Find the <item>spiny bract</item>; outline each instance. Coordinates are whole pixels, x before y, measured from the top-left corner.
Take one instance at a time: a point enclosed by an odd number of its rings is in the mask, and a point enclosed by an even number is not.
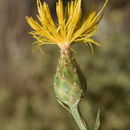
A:
[[[61,53],[58,66],[57,67],[57,71],[55,76],[54,87],[57,99],[58,99],[58,101],[66,105],[70,106],[75,104],[79,102],[84,95],[85,95],[87,86],[86,81],[86,80],[80,69],[80,68],[77,63],[70,49],[68,50],[62,50]]]

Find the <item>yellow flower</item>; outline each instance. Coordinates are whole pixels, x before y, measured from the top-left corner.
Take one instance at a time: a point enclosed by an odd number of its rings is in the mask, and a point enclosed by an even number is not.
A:
[[[39,1],[41,0],[37,0],[37,4],[38,12],[37,19],[38,17],[39,22],[35,21],[32,17],[26,17],[28,24],[35,30],[29,33],[36,39],[35,45],[38,47],[45,44],[56,44],[61,48],[66,46],[70,46],[72,43],[76,42],[93,43],[93,44],[100,45],[100,44],[91,38],[97,31],[98,24],[102,17],[103,13],[103,11],[108,1],[109,0],[106,0],[106,1],[100,11],[96,13],[96,11],[93,11],[83,17],[82,14],[81,4],[81,0],[70,1],[64,9],[62,0],[58,0],[58,1],[56,4],[56,11],[58,19],[58,23],[55,23],[52,18],[48,5],[44,2],[43,4]]]

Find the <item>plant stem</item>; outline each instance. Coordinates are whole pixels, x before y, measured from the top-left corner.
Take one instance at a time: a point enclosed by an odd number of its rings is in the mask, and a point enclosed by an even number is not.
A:
[[[80,114],[79,111],[77,103],[75,106],[70,106],[71,113],[74,119],[78,125],[80,129],[81,130],[89,130],[87,125],[83,119],[82,119]]]

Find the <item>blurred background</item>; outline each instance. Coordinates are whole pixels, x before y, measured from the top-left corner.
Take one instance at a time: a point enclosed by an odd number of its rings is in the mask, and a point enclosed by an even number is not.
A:
[[[31,43],[35,40],[27,33],[32,29],[26,24],[25,16],[33,16],[35,19],[37,12],[35,0],[0,0],[0,130],[79,130],[76,124],[73,120],[70,114],[59,105],[56,100],[53,88],[53,82],[59,55],[59,48],[54,45],[43,46],[44,56],[39,50],[35,50],[32,54],[32,47]],[[101,125],[100,130],[130,130],[130,42],[130,0],[110,0],[105,10],[105,14],[100,24],[100,28],[97,34],[94,38],[98,41],[102,43],[102,47],[94,47],[94,56],[91,52],[90,47],[83,44],[77,44],[72,47],[76,50],[75,56],[80,65],[82,70],[87,78],[88,88],[86,96],[80,105],[81,112],[84,118],[92,128],[93,126],[98,108],[102,107]],[[55,17],[55,4],[56,0],[45,0],[50,5],[54,19]],[[83,0],[83,8],[84,10],[91,5],[92,0]],[[95,0],[96,7],[100,8],[104,1],[105,0]],[[67,3],[67,0],[63,1]]]

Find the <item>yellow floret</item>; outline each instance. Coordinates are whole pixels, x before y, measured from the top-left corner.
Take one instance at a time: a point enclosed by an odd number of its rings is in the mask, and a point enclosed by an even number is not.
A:
[[[97,32],[98,24],[100,21],[102,17],[103,13],[103,11],[108,1],[109,0],[106,0],[106,1],[100,11],[96,13],[96,11],[93,11],[88,14],[87,17],[85,15],[83,18],[82,13],[81,4],[81,0],[70,1],[64,9],[63,6],[63,2],[62,0],[58,0],[58,1],[56,4],[56,10],[58,21],[56,24],[52,18],[49,7],[48,6],[44,1],[43,5],[40,0],[37,0],[37,4],[38,12],[37,19],[38,17],[39,22],[35,21],[32,17],[26,17],[28,23],[33,29],[33,31],[29,33],[37,40],[35,43],[37,47],[38,47],[44,44],[57,44],[59,47],[64,46],[69,46],[74,42],[82,42],[86,43],[86,42],[91,44],[92,43],[98,45],[100,44],[91,38]]]

